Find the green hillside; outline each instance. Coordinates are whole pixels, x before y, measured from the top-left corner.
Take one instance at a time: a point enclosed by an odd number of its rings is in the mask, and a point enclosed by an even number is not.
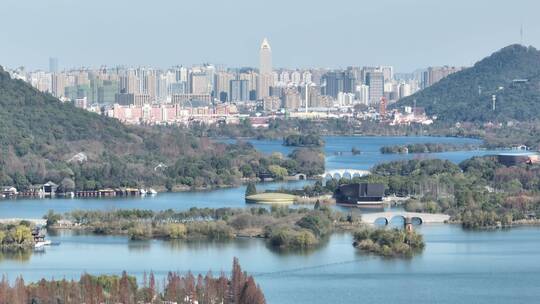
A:
[[[428,115],[437,115],[440,122],[458,122],[465,121],[482,123],[491,121],[505,122],[510,120],[525,121],[537,120],[540,113],[540,52],[532,47],[526,47],[519,45],[510,45],[477,62],[474,66],[453,74],[443,79],[439,82],[411,96],[402,99],[394,106],[412,106],[415,99],[417,107],[424,107]],[[496,110],[492,111],[492,95],[496,95]],[[525,83],[516,82],[517,79],[527,79]]]
[[[219,144],[193,135],[191,131],[177,127],[145,127],[125,126],[116,120],[83,110],[62,102],[48,94],[43,94],[21,80],[13,80],[0,66],[0,186],[14,185],[21,190],[27,189],[30,185],[41,184],[50,180],[60,185],[65,191],[98,189],[106,187],[139,186],[166,186],[171,189],[177,186],[186,187],[210,187],[237,184],[244,178],[252,178],[281,166],[286,168],[288,173],[295,173],[298,164],[295,160],[264,157],[248,144]]]

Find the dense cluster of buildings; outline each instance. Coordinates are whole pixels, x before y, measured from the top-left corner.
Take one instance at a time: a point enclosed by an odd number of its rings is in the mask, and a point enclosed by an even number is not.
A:
[[[272,50],[269,41],[264,38],[259,51],[259,68],[227,68],[210,64],[204,64],[190,67],[176,66],[165,70],[148,67],[102,67],[98,69],[83,68],[60,71],[57,58],[50,58],[49,71],[26,71],[22,68],[9,71],[13,77],[25,80],[40,91],[48,92],[61,100],[72,102],[77,106],[117,118],[127,123],[187,123],[194,120],[209,122],[220,120],[231,122],[238,121],[238,115],[258,112],[279,113],[343,112],[360,111],[368,108],[385,109],[387,105],[435,83],[448,75],[462,69],[454,67],[430,67],[425,70],[409,74],[395,74],[392,66],[350,67],[343,69],[275,69],[272,64]]]

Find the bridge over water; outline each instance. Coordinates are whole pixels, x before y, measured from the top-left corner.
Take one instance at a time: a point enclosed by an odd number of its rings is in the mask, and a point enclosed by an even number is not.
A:
[[[451,216],[444,214],[438,214],[422,213],[399,211],[387,211],[389,212],[368,213],[362,214],[361,220],[366,223],[370,224],[374,224],[378,219],[384,219],[387,226],[394,218],[410,218],[413,220],[419,220],[421,224],[426,223],[426,224],[433,223],[443,223],[449,220]]]
[[[330,170],[325,172],[324,174],[320,175],[321,178],[328,179],[339,179],[344,178],[351,179],[355,177],[362,177],[371,174],[370,171],[365,170],[349,169],[337,169],[333,170]]]

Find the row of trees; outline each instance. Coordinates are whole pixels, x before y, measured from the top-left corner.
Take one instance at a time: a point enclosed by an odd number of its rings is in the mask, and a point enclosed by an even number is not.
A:
[[[400,145],[388,146],[384,146],[380,148],[380,152],[384,154],[407,153],[433,153],[449,151],[456,151],[471,150],[479,147],[478,146],[472,145],[458,145],[454,144],[432,143],[415,143],[417,144]]]
[[[200,274],[196,276],[189,272],[185,275],[175,272],[169,272],[167,277],[163,279],[162,289],[158,288],[158,280],[153,273],[144,276],[142,284],[137,284],[137,280],[123,271],[122,276],[110,275],[95,276],[88,274],[83,274],[78,281],[58,280],[49,280],[43,279],[35,283],[25,283],[22,277],[18,277],[12,286],[4,275],[0,281],[0,304],[32,304],[36,303],[73,304],[85,303],[90,304],[112,303],[123,304],[150,303],[187,303],[213,304],[217,303],[230,304],[262,304],[266,303],[263,293],[253,278],[243,271],[235,257],[230,279],[222,272],[219,277],[214,277],[210,271],[204,276]]]

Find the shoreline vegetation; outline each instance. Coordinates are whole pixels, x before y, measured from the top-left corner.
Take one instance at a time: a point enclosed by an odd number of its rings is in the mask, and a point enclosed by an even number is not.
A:
[[[131,240],[143,240],[152,239],[192,241],[196,240],[223,241],[246,237],[263,239],[271,248],[284,251],[313,249],[317,247],[333,233],[349,232],[353,234],[355,242],[353,246],[372,254],[387,257],[409,257],[423,249],[424,245],[422,236],[413,231],[406,231],[402,229],[395,229],[372,227],[361,223],[359,218],[350,213],[346,215],[340,212],[333,211],[328,207],[317,204],[313,210],[304,208],[292,209],[285,207],[272,206],[270,210],[263,208],[237,209],[224,208],[216,209],[203,209],[193,208],[188,211],[180,212],[169,210],[158,212],[146,210],[86,211],[79,210],[68,213],[63,216],[51,212],[47,215],[50,229],[65,229],[82,230],[100,235],[125,235]],[[61,225],[59,220],[64,220]]]
[[[11,251],[28,250],[33,249],[35,244],[33,235],[32,234],[33,224],[27,221],[19,221],[21,222],[5,224],[0,223],[0,251]]]
[[[382,154],[396,154],[419,153],[436,153],[454,151],[467,151],[479,149],[481,145],[463,144],[455,144],[433,143],[419,143],[415,144],[399,145],[388,146],[384,146],[379,149]]]
[[[304,249],[316,247],[324,239],[333,232],[340,231],[351,231],[360,225],[359,219],[351,215],[347,215],[334,211],[327,207],[319,205],[314,209],[271,206],[270,211],[266,208],[233,209],[229,208],[209,209],[192,208],[187,211],[176,212],[172,210],[156,212],[149,210],[88,211],[78,210],[61,215],[51,212],[44,216],[49,224],[47,228],[56,229],[79,229],[102,235],[126,235],[132,240],[142,240],[154,238],[168,240],[197,240],[201,239],[214,240],[229,240],[239,237],[254,237],[264,239],[271,247],[285,249]]]
[[[266,302],[263,292],[252,276],[243,271],[236,257],[234,258],[231,275],[227,276],[222,271],[216,278],[210,270],[206,275],[200,274],[196,275],[189,271],[185,274],[170,271],[163,280],[163,286],[155,276],[153,272],[143,274],[143,283],[138,283],[136,278],[124,271],[121,275],[92,275],[84,272],[78,280],[54,279],[48,280],[44,278],[34,283],[26,283],[21,276],[17,277],[13,284],[9,282],[7,277],[3,275],[0,281],[0,303],[24,304],[29,303],[121,303],[125,304],[146,303],[198,303],[205,304],[218,303],[265,304]]]
[[[368,176],[337,180],[332,178],[324,184],[320,181],[297,190],[281,189],[277,191],[304,197],[329,197],[342,185],[353,183],[380,183],[385,186],[385,196],[410,197],[401,203],[407,212],[443,213],[451,216],[450,223],[458,223],[467,229],[488,229],[540,224],[540,164],[520,164],[507,166],[499,162],[496,156],[471,157],[457,165],[447,160],[436,159],[395,161],[376,165]]]
[[[435,159],[398,161],[377,165],[372,170],[372,175],[341,182],[375,182],[385,184],[385,195],[410,196],[411,198],[404,203],[405,210],[413,212],[440,213],[450,214],[452,223],[461,223],[462,227],[468,229],[481,229],[503,227],[508,227],[525,223],[537,223],[540,216],[540,164],[524,164],[508,166],[500,163],[495,156],[472,157],[456,165],[449,161]]]
[[[329,118],[325,120],[318,120],[284,119],[276,118],[270,120],[268,129],[254,128],[248,122],[234,126],[230,125],[222,126],[196,126],[198,135],[214,138],[241,139],[272,139],[277,140],[285,138],[292,134],[315,134],[319,136],[421,136],[467,138],[483,140],[479,148],[488,149],[510,149],[524,144],[531,149],[540,149],[540,136],[535,135],[540,126],[540,121],[536,120],[530,121],[506,121],[502,122],[492,121],[459,122],[437,121],[432,125],[427,126],[419,125],[399,125],[393,126],[376,121],[362,120],[351,118]]]

